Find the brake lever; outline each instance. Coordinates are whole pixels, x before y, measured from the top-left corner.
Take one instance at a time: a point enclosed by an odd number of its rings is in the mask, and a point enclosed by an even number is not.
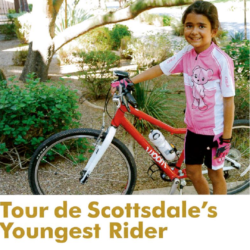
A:
[[[122,94],[122,86],[123,85],[119,84],[119,96],[123,95]]]
[[[123,94],[122,96],[122,100],[124,104],[128,111],[129,113],[131,111],[129,105],[125,96]]]

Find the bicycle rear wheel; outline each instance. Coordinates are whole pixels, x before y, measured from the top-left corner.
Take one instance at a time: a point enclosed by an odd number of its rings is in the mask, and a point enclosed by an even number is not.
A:
[[[250,141],[249,135],[250,131],[250,120],[235,120],[233,125],[232,134],[233,139],[232,140],[231,147],[226,159],[225,158],[225,163],[223,168],[224,172],[224,176],[227,184],[227,194],[234,194],[239,193],[243,191],[250,186],[250,149],[249,145]],[[211,185],[209,178],[207,174],[207,169],[205,165],[203,172],[209,183]],[[213,193],[212,186],[210,192]],[[233,162],[229,160],[235,161]]]
[[[235,194],[241,192],[250,186],[250,120],[235,120],[233,126],[232,135],[233,139],[231,144],[231,148],[227,157],[234,160],[238,163],[240,163],[240,167],[234,166],[236,165],[228,160],[225,160],[224,170],[224,174],[227,184],[228,194]]]
[[[114,138],[107,150],[85,183],[81,184],[79,180],[83,175],[85,167],[95,148],[96,144],[101,144],[107,134],[103,135],[98,142],[96,141],[101,131],[90,129],[73,129],[56,134],[49,138],[41,144],[33,155],[29,168],[29,182],[31,189],[34,194],[47,195],[58,195],[62,194],[69,195],[86,194],[90,195],[113,194],[132,194],[136,180],[136,166],[133,158],[130,152],[123,143],[121,143],[118,139]]]

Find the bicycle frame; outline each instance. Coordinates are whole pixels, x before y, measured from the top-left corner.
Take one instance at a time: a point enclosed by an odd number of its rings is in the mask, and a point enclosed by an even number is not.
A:
[[[128,111],[125,105],[121,105],[118,109],[114,117],[111,122],[111,125],[117,128],[121,125],[144,149],[151,157],[153,160],[171,180],[174,180],[175,178],[182,179],[188,178],[187,177],[185,169],[180,170],[182,163],[184,159],[184,149],[182,152],[177,163],[176,162],[176,166],[173,171],[165,160],[161,157],[149,143],[138,131],[126,118],[124,114]],[[186,134],[186,128],[174,128],[152,117],[141,111],[136,109],[131,106],[129,106],[131,114],[139,118],[147,121],[154,125],[155,125],[173,134]]]
[[[173,170],[167,163],[151,145],[125,117],[125,113],[128,112],[140,119],[146,120],[152,124],[157,126],[173,134],[186,134],[186,128],[175,128],[168,125],[152,117],[141,111],[130,106],[128,107],[130,112],[125,105],[120,103],[117,110],[115,115],[111,122],[111,125],[107,131],[107,135],[104,140],[101,146],[97,145],[95,150],[84,169],[85,173],[79,182],[84,183],[85,179],[89,176],[97,164],[115,136],[116,130],[119,126],[122,126],[143,148],[151,157],[158,167],[169,177],[171,181],[174,181],[171,191],[172,194],[177,186],[181,180],[182,181],[187,178],[186,169],[181,169],[181,166],[184,160],[184,150],[182,151],[180,156]],[[231,162],[238,168],[241,168],[240,164],[226,156],[226,159]],[[231,166],[225,168],[225,170],[230,170],[235,168]],[[203,173],[208,173],[206,169]],[[176,181],[173,180],[180,180]]]

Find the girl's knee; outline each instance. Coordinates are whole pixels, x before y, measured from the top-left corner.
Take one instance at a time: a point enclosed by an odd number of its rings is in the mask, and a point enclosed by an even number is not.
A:
[[[219,170],[209,170],[208,173],[208,175],[212,183],[221,183],[219,182],[224,181],[224,178],[223,171]]]
[[[202,173],[199,166],[197,168],[192,166],[193,167],[188,167],[187,165],[186,171],[187,177],[191,180],[197,180],[201,178],[202,177]]]

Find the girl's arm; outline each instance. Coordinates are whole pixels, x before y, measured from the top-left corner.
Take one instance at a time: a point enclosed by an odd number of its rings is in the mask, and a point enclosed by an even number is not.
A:
[[[163,74],[163,73],[159,65],[152,67],[138,75],[134,76],[136,77],[131,78],[131,80],[134,84],[144,81],[152,79],[159,76]],[[111,94],[113,95],[115,93],[116,89],[117,88],[111,87]]]
[[[132,78],[131,79],[131,80],[134,84],[148,80],[149,80],[162,75],[163,73],[159,65],[157,65],[153,67]]]
[[[223,98],[224,108],[224,127],[223,138],[226,139],[231,138],[232,136],[232,128],[234,120],[234,98],[233,96],[231,97],[225,97]]]

